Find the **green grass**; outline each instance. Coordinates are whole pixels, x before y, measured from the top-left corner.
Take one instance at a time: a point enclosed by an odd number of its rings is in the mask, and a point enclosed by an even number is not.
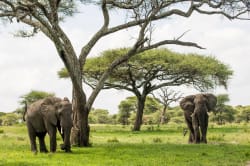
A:
[[[210,125],[208,131],[208,144],[191,145],[187,143],[188,136],[185,137],[181,134],[184,126],[170,125],[161,127],[153,126],[153,130],[151,126],[143,126],[141,132],[131,132],[131,126],[123,127],[119,125],[92,125],[90,139],[93,147],[85,148],[72,147],[73,153],[65,153],[58,148],[56,153],[39,153],[35,155],[31,152],[26,128],[23,124],[18,126],[4,127],[0,127],[0,141],[0,165],[15,165],[19,166],[24,165],[44,166],[49,165],[58,165],[62,166],[73,165],[115,166],[162,166],[166,165],[187,166],[235,166],[239,165],[245,166],[250,159],[250,125],[228,125],[224,126]],[[58,145],[62,142],[58,137]],[[47,145],[48,147],[48,135],[46,138]]]

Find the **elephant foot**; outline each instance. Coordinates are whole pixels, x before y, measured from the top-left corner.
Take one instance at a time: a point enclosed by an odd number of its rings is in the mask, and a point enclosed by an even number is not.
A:
[[[48,153],[48,150],[47,149],[43,150],[45,149],[39,151],[42,153]]]
[[[71,147],[67,147],[63,144],[60,144],[61,151],[62,150],[66,150],[64,151],[69,153],[72,152],[70,148]]]
[[[202,142],[200,143],[207,144],[207,141],[200,141]]]
[[[65,152],[68,153],[72,153],[71,149],[65,149]]]
[[[60,146],[61,150],[65,150],[66,148],[64,144],[60,144]]]
[[[206,138],[202,138],[201,141],[201,143],[207,144],[207,139]]]

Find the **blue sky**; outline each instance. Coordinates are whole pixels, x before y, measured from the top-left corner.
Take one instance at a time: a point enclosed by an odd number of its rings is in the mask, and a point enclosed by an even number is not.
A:
[[[216,94],[225,93],[229,94],[231,105],[250,105],[250,77],[249,73],[250,69],[250,35],[249,31],[250,27],[250,21],[230,21],[220,16],[208,16],[196,14],[188,19],[179,17],[169,18],[156,24],[153,39],[155,41],[166,39],[172,39],[177,37],[187,30],[190,30],[181,40],[195,42],[207,49],[201,50],[196,48],[173,46],[165,46],[173,50],[184,53],[191,52],[214,56],[230,66],[234,71],[234,75],[229,82],[228,90],[221,88],[211,91]],[[53,92],[59,97],[67,96],[71,99],[71,84],[69,80],[59,79],[56,72],[64,66],[59,58],[52,42],[47,39],[43,34],[39,34],[35,37],[26,39],[13,37],[12,33],[20,27],[25,27],[22,25],[13,24],[11,25],[0,26],[0,80],[1,84],[0,89],[0,103],[1,105],[0,112],[10,112],[15,110],[19,105],[18,101],[20,96],[27,93],[31,90],[40,90],[49,92]],[[62,25],[63,28],[70,38],[78,54],[81,48],[99,28],[102,23],[101,11],[94,7],[90,6],[72,18],[66,20]],[[100,52],[106,49],[130,46],[136,36],[136,30],[132,29],[116,33],[102,39],[98,42],[91,52],[90,56],[96,55]],[[94,108],[103,108],[108,109],[112,114],[118,110],[117,106],[121,100],[132,94],[122,91],[108,90],[100,93],[94,104]],[[125,17],[117,12],[113,12],[111,24],[121,23],[125,21]],[[186,95],[198,92],[186,87],[178,88]],[[85,88],[87,94],[90,94],[91,89]]]

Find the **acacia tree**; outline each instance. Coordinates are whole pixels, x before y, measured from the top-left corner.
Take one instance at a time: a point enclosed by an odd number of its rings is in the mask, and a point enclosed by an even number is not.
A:
[[[88,116],[92,105],[96,97],[102,88],[105,81],[112,72],[115,67],[125,61],[130,57],[137,53],[157,47],[166,44],[176,44],[186,46],[201,47],[194,43],[181,41],[180,36],[173,40],[158,41],[153,44],[150,39],[152,34],[149,28],[152,23],[158,20],[177,15],[184,17],[190,17],[195,11],[202,14],[219,14],[231,19],[235,19],[239,18],[247,12],[249,4],[247,0],[230,0],[232,1],[216,0],[199,1],[189,0],[180,0],[174,1],[170,0],[106,0],[21,0],[0,0],[0,17],[10,22],[16,21],[27,25],[33,28],[32,32],[20,31],[19,35],[27,37],[33,35],[38,32],[45,34],[54,44],[59,56],[68,70],[73,87],[73,100],[74,120],[72,137],[75,143],[80,146],[89,146],[89,135]],[[89,97],[87,98],[82,85],[83,66],[90,51],[101,38],[108,35],[124,29],[132,27],[138,27],[138,34],[130,50],[120,58],[111,63],[100,79],[98,84]],[[99,30],[95,33],[87,43],[82,45],[82,50],[78,53],[75,51],[70,39],[63,29],[60,23],[65,17],[73,15],[77,10],[77,6],[86,5],[86,3],[92,3],[100,6],[103,17],[103,24]],[[121,10],[128,13],[128,18],[125,22],[118,25],[110,25],[110,10]]]
[[[133,130],[138,131],[142,123],[142,119],[144,111],[145,103],[147,96],[151,93],[159,89],[164,87],[186,85],[190,85],[201,91],[213,88],[217,85],[221,85],[226,87],[228,79],[232,75],[232,71],[225,65],[212,57],[196,55],[194,54],[183,54],[172,52],[166,49],[153,49],[136,55],[130,58],[127,62],[120,65],[111,73],[109,78],[104,83],[103,89],[107,89],[114,88],[120,90],[126,90],[131,92],[137,97],[137,104],[136,119]],[[117,49],[113,50],[104,51],[100,56],[87,59],[84,69],[84,82],[95,89],[102,74],[113,60],[125,54],[130,49]],[[67,73],[65,69],[59,72],[60,77],[66,77]]]
[[[160,91],[156,96],[153,92],[152,94],[154,97],[155,98],[163,105],[163,107],[160,117],[160,123],[162,124],[166,123],[166,115],[167,109],[168,109],[170,104],[174,102],[176,102],[181,99],[182,94],[180,92],[176,92],[173,90],[171,90],[167,87],[162,87],[161,89],[160,87]]]

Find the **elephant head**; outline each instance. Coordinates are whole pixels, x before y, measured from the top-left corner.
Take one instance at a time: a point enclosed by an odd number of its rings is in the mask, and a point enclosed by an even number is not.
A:
[[[180,102],[180,106],[183,110],[191,112],[193,112],[194,108],[194,105],[193,100],[194,102],[195,95],[191,95],[184,97]]]
[[[61,145],[61,149],[66,151],[66,152],[70,151],[70,137],[71,129],[73,124],[72,119],[72,105],[67,98],[62,99],[53,97],[49,97],[45,99],[41,105],[41,110],[45,123],[47,129],[49,133],[50,127],[50,126],[55,127],[58,129],[63,139],[64,143],[65,144]]]
[[[214,113],[215,110],[214,109],[217,103],[217,97],[214,95],[210,93],[206,93],[202,95],[206,98],[206,107],[207,105],[208,112],[213,111]]]
[[[217,103],[217,99],[216,96],[210,93],[206,93],[202,94],[190,95],[183,98],[180,102],[180,106],[183,110],[193,112],[195,107],[195,105],[201,104],[205,104],[206,107],[208,112],[213,111]]]

